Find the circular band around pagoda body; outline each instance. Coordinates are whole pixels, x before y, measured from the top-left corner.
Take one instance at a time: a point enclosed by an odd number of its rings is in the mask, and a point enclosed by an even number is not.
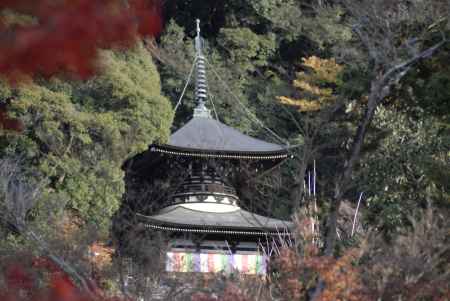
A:
[[[278,159],[287,158],[289,154],[267,155],[263,156],[245,155],[222,154],[202,153],[195,153],[178,151],[168,150],[156,147],[152,147],[150,151],[158,152],[171,155],[175,155],[195,157],[217,158],[236,159],[249,159],[256,160],[265,159],[263,160]]]
[[[247,231],[241,231],[225,230],[203,229],[197,229],[181,228],[162,226],[145,223],[145,228],[150,228],[158,230],[162,230],[178,232],[201,233],[223,234],[248,235],[253,235],[262,236],[269,235],[274,236],[278,235],[283,236],[291,236],[291,233],[285,231],[283,232],[269,232]]]

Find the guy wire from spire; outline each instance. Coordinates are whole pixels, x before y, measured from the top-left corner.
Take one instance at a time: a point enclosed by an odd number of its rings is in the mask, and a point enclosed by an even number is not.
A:
[[[185,93],[188,86],[193,72],[195,67],[197,58],[195,57],[192,65],[184,87],[180,96],[177,102],[175,107],[174,108],[174,113],[176,112],[178,108],[181,103]]]
[[[205,60],[206,62],[217,78],[222,84],[230,94],[237,102],[242,108],[243,110],[248,116],[250,120],[258,124],[276,139],[285,145],[289,145],[288,141],[282,138],[278,135],[272,130],[268,127],[260,120],[256,117],[256,115],[249,110],[233,92],[229,86],[222,78],[208,60]]]

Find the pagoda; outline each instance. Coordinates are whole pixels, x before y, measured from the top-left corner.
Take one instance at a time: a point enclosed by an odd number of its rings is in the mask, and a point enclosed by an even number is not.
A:
[[[231,179],[239,175],[244,167],[253,170],[255,174],[271,169],[288,157],[287,147],[250,137],[214,119],[206,105],[208,98],[204,56],[202,52],[202,41],[200,35],[199,22],[197,19],[197,35],[195,39],[196,53],[195,67],[196,73],[195,86],[195,97],[197,104],[192,117],[187,123],[172,134],[166,144],[153,144],[144,152],[125,162],[127,193],[137,195],[146,195],[140,190],[147,183],[157,182],[162,174],[170,178],[169,184],[157,186],[160,191],[150,195],[163,195],[164,200],[155,201],[155,197],[144,198],[143,203],[154,203],[151,210],[143,209],[143,205],[136,205],[133,210],[137,221],[145,231],[161,233],[166,239],[165,258],[165,271],[170,272],[238,272],[248,274],[266,274],[268,257],[261,250],[268,241],[290,235],[291,222],[273,218],[247,211],[240,207],[240,199]]]

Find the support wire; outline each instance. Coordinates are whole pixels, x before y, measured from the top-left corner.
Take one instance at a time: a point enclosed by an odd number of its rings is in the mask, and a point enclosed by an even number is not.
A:
[[[184,87],[176,105],[174,109],[174,113],[176,112],[178,108],[181,103],[188,85],[189,85],[190,80],[192,76],[192,74],[195,68],[196,60],[197,62],[197,55],[194,59],[192,66],[187,79]]]
[[[221,77],[215,69],[209,62],[209,60],[205,59],[206,62],[215,75],[232,96],[248,115],[248,116],[252,117],[254,122],[258,123],[258,124],[275,138],[282,143],[286,145],[288,145],[285,140],[278,135],[272,130],[269,128],[252,113],[240,100],[232,91],[230,87],[228,85]]]
[[[211,93],[207,93],[209,94],[209,100],[211,103],[215,117],[216,120],[219,121],[218,115],[217,113],[213,99],[213,95]]]

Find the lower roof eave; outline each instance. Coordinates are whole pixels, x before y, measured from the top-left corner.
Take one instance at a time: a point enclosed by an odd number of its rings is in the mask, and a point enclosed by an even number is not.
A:
[[[232,230],[223,228],[215,227],[188,227],[180,225],[166,225],[155,223],[144,222],[143,224],[145,228],[156,230],[159,230],[171,232],[199,233],[216,234],[238,235],[249,236],[280,236],[284,237],[292,235],[288,228],[278,229],[257,230],[253,229],[246,229],[248,230],[240,229],[234,229]]]

